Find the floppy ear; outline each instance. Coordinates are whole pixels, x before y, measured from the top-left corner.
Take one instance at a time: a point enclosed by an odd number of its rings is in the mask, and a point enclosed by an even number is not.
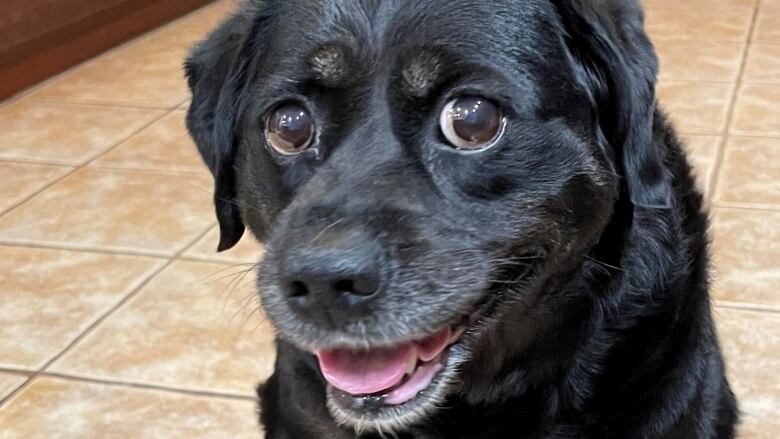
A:
[[[653,140],[653,128],[655,113],[655,85],[658,67],[657,57],[644,30],[644,17],[637,0],[551,0],[562,20],[565,43],[570,53],[575,71],[597,109],[598,125],[611,150],[620,173],[625,180],[631,201],[636,207],[659,208],[670,208],[672,195],[671,179],[664,161],[664,149]]]
[[[251,31],[251,17],[247,10],[242,10],[222,24],[205,39],[196,46],[185,63],[185,71],[192,94],[192,99],[187,118],[187,127],[215,181],[214,201],[221,234],[218,251],[223,251],[233,247],[242,238],[245,228],[237,202],[233,162],[235,147],[235,125],[239,102],[238,98],[244,83],[242,79],[247,66],[241,60],[240,54]]]

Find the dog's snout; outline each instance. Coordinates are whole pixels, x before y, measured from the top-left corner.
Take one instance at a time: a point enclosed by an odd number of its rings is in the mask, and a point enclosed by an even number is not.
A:
[[[296,248],[287,252],[282,265],[282,289],[292,308],[308,320],[325,324],[356,317],[365,312],[366,306],[378,293],[382,283],[379,259],[379,253],[374,245],[364,240],[343,238],[323,244]]]

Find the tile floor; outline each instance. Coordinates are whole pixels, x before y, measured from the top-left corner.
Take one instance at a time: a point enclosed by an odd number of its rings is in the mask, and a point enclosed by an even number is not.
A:
[[[273,357],[271,329],[256,310],[249,269],[263,250],[249,240],[225,255],[213,254],[218,234],[210,205],[210,179],[186,134],[183,122],[188,95],[179,66],[188,48],[234,6],[223,0],[102,55],[0,106],[0,414],[0,438],[85,438],[260,437],[255,424],[253,385],[271,372]],[[687,141],[702,189],[706,192],[714,221],[716,314],[734,388],[740,397],[744,416],[742,438],[780,438],[780,258],[780,0],[645,0],[649,30],[662,60],[659,97]]]

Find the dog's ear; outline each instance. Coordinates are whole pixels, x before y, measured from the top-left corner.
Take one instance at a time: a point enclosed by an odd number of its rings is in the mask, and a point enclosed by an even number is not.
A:
[[[655,113],[655,86],[658,67],[658,61],[653,48],[644,30],[643,12],[636,0],[551,0],[561,18],[564,41],[579,80],[591,97],[596,110],[597,124],[614,157],[615,165],[624,179],[632,202],[637,207],[670,208],[672,195],[671,178],[664,162],[664,150],[653,142],[653,128]]]
[[[245,229],[236,197],[233,156],[236,144],[235,127],[240,99],[245,80],[246,61],[241,60],[241,54],[252,31],[252,18],[248,10],[241,10],[222,24],[193,49],[184,66],[188,83],[192,93],[192,99],[187,118],[187,127],[201,155],[214,177],[215,184],[214,201],[221,232],[218,252],[232,248],[243,236]]]

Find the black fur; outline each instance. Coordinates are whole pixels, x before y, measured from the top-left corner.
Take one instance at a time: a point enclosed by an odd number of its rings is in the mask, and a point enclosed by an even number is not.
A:
[[[463,337],[465,362],[457,368],[457,385],[451,387],[439,409],[425,408],[425,417],[392,428],[399,438],[731,438],[737,421],[736,403],[725,377],[708,295],[708,223],[682,147],[655,102],[656,57],[643,29],[643,16],[636,0],[300,0],[252,0],[196,47],[185,67],[193,94],[187,125],[215,179],[215,202],[222,233],[220,251],[235,245],[247,227],[268,247],[258,280],[264,308],[279,332],[276,372],[261,389],[262,419],[269,438],[358,438],[351,426],[339,426],[326,406],[326,385],[311,350],[322,347],[385,345],[431,333],[476,307],[482,311],[482,320]],[[376,257],[383,286],[378,297],[349,313],[327,304],[307,315],[290,306],[282,285],[293,265],[364,261]],[[437,128],[441,106],[458,93],[480,94],[501,105],[507,117],[507,131],[498,145],[479,154],[463,155],[446,146]],[[264,117],[277,102],[299,100],[311,110],[319,130],[314,147],[298,157],[275,155],[264,139]]]

